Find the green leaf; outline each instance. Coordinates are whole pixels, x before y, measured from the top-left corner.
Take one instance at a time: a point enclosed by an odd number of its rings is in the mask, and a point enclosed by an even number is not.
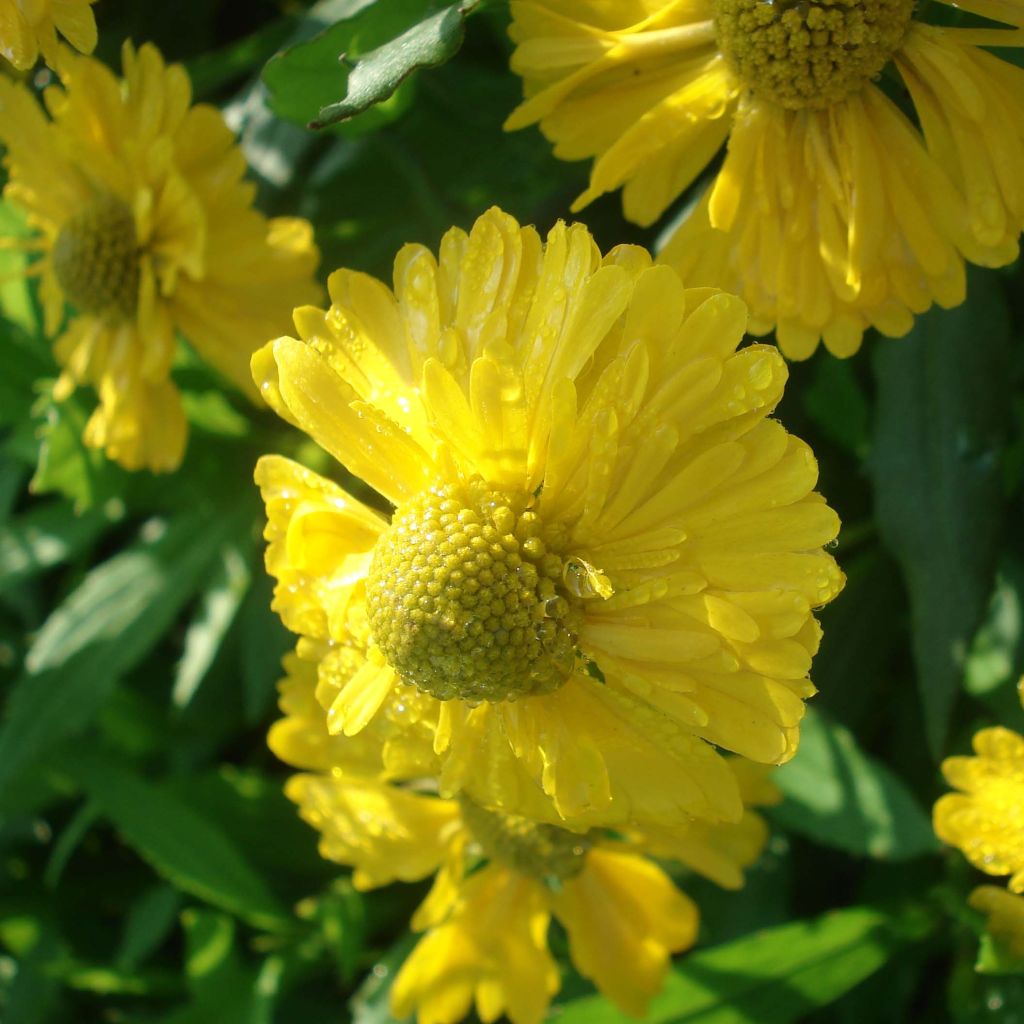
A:
[[[225,516],[217,521],[198,510],[169,524],[154,519],[144,526],[139,542],[92,570],[45,622],[26,658],[28,671],[12,688],[5,721],[0,728],[0,803],[5,788],[25,764],[54,743],[86,726],[105,701],[121,676],[135,666],[162,636],[194,592],[226,533],[240,529],[239,516]]]
[[[649,1024],[787,1024],[798,1021],[817,1009],[828,1005],[883,966],[900,948],[925,936],[929,926],[917,912],[898,917],[870,907],[855,907],[826,914],[816,919],[785,924],[723,945],[688,954],[669,975],[662,992],[652,1000],[646,1020]],[[561,1005],[558,1019],[561,1024],[626,1024],[634,1020],[597,995]]]
[[[0,314],[33,336],[39,333],[40,319],[28,279],[20,276],[29,261],[26,253],[15,250],[0,250]],[[26,226],[24,214],[11,204],[0,201],[0,237],[11,238],[29,238],[35,232]],[[5,372],[7,368],[7,359],[5,353]]]
[[[390,100],[415,71],[439,66],[455,55],[464,40],[465,20],[479,0],[462,0],[430,15],[427,0],[404,0],[400,4],[392,0],[387,4],[378,2],[366,8],[358,16],[338,24],[309,43],[292,49],[268,63],[263,78],[274,97],[274,110],[283,116],[309,120],[309,127],[319,129],[348,120]],[[317,118],[310,120],[314,104],[319,110]],[[394,108],[384,116],[397,116]],[[422,19],[408,27],[418,16]],[[344,98],[330,102],[340,94]]]
[[[47,391],[39,400],[34,412],[44,421],[38,432],[40,440],[37,468],[29,488],[36,494],[59,493],[73,501],[77,510],[81,511],[125,491],[127,473],[104,456],[103,452],[86,446],[82,436],[90,414],[82,395],[75,394],[58,404]]]
[[[1024,651],[1024,564],[1016,554],[1006,552],[1001,562],[994,589],[986,615],[971,644],[965,665],[965,685],[968,692],[977,697],[986,698],[1007,684],[1016,681],[1015,667],[1022,663]]]
[[[977,958],[975,968],[978,973],[988,975],[1024,975],[1024,959],[1013,954],[1006,945],[986,931],[980,938]]]
[[[208,1024],[211,1020],[222,1024],[252,1024],[250,1001],[256,973],[243,962],[237,950],[235,922],[225,915],[203,910],[188,910],[181,916],[186,938],[185,972],[192,999],[187,1007],[165,1018],[165,1024]]]
[[[144,891],[131,906],[125,918],[122,936],[114,961],[117,968],[126,971],[134,970],[159,948],[168,936],[176,923],[182,895],[177,889],[165,883],[159,883]]]
[[[247,592],[252,578],[248,560],[251,549],[249,545],[231,541],[221,551],[208,585],[202,596],[198,612],[186,631],[183,653],[176,670],[172,693],[172,703],[180,709],[188,706],[213,662]]]
[[[951,311],[935,309],[919,318],[907,338],[876,343],[874,365],[878,391],[871,469],[875,485],[877,520],[885,543],[901,566],[910,594],[915,659],[928,739],[934,756],[941,756],[969,642],[985,609],[990,593],[1003,512],[1000,457],[1008,422],[1012,384],[1009,368],[1009,325],[1005,297],[994,273],[971,271],[967,303]]]
[[[124,507],[121,502],[113,501],[78,515],[69,504],[62,502],[49,502],[35,506],[5,525],[0,537],[0,592],[22,580],[66,562],[88,547],[123,515]]]
[[[165,784],[144,780],[133,773],[132,765],[83,751],[63,755],[61,764],[75,777],[98,810],[114,824],[126,842],[161,875],[182,890],[230,912],[259,927],[275,929],[290,920],[271,890],[215,819],[204,817]]]
[[[794,759],[771,776],[786,797],[783,803],[770,811],[772,818],[790,829],[825,844],[859,855],[891,860],[905,860],[938,850],[930,820],[901,779],[884,766],[861,751],[851,732],[816,709],[809,707],[801,727],[801,744]]]
[[[269,104],[277,116],[305,127],[325,108],[346,92],[351,62],[393,39],[425,16],[430,6],[429,0],[352,0],[334,13],[343,17],[337,23],[283,51],[268,62],[262,76],[269,91]],[[386,103],[379,105],[346,130],[345,134],[353,134],[352,129],[364,134],[396,118],[408,107],[412,94],[409,88],[402,88]],[[323,15],[315,7],[306,25],[319,25]]]
[[[350,1001],[352,1024],[403,1024],[392,1016],[390,1010],[390,991],[397,973],[419,939],[418,935],[407,932],[394,943],[373,967]]]

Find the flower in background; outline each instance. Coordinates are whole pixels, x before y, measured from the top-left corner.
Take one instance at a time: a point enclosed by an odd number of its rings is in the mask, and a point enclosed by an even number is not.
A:
[[[84,382],[95,387],[100,401],[85,430],[85,442],[130,469],[172,470],[181,462],[186,438],[186,420],[170,371],[179,330],[209,362],[256,399],[247,365],[256,343],[287,328],[290,309],[321,294],[312,277],[318,259],[309,223],[295,218],[266,219],[253,208],[254,186],[244,181],[245,161],[219,111],[208,105],[191,106],[190,79],[180,65],[166,65],[152,44],[136,50],[125,44],[123,83],[98,61],[63,51],[58,65],[62,86],[46,90],[48,117],[27,88],[0,79],[0,140],[6,145],[9,180],[3,196],[22,210],[39,234],[26,244],[41,255],[28,271],[40,276],[47,335],[58,335],[54,351],[63,370],[53,393],[59,401]],[[67,303],[73,311],[62,331]]]
[[[542,1019],[560,980],[546,937],[552,915],[567,931],[570,956],[577,969],[622,1009],[639,1017],[662,984],[671,954],[692,946],[697,934],[698,909],[650,857],[673,859],[731,889],[743,886],[743,870],[758,858],[768,835],[763,819],[748,809],[737,824],[693,823],[689,826],[649,831],[628,828],[614,839],[600,830],[577,833],[482,808],[467,797],[447,801],[424,789],[423,778],[412,789],[391,784],[372,774],[380,765],[380,744],[361,735],[359,755],[346,748],[354,741],[330,736],[313,692],[316,677],[291,658],[282,690],[283,719],[272,730],[271,745],[284,760],[316,773],[293,776],[285,788],[305,820],[320,831],[323,857],[354,867],[353,883],[364,890],[399,881],[412,882],[436,875],[431,891],[412,919],[413,930],[425,933],[396,976],[391,995],[393,1016],[402,1020],[416,1011],[422,1024],[453,1024],[466,1016],[474,1002],[481,1021],[493,1021],[505,1013],[514,1024],[534,1024]],[[763,767],[731,758],[745,806],[777,802],[778,794]],[[351,774],[359,760],[366,774]]]
[[[974,736],[973,745],[976,756],[950,757],[943,762],[942,771],[947,780],[958,792],[946,794],[937,801],[934,810],[934,828],[940,840],[960,849],[975,867],[992,876],[1010,876],[1005,890],[989,885],[979,887],[971,894],[970,905],[988,915],[989,930],[1017,956],[1024,957],[1024,876],[1024,738],[1007,728],[995,727],[981,730]]]
[[[479,805],[560,825],[739,819],[742,807],[736,783],[716,745],[763,763],[781,763],[796,751],[811,661],[821,635],[812,610],[836,596],[844,578],[823,546],[837,536],[838,518],[814,490],[818,471],[810,449],[768,416],[782,395],[787,367],[773,346],[738,348],[747,318],[741,301],[710,289],[686,291],[673,269],[654,266],[644,250],[624,246],[602,258],[585,227],[557,225],[546,239],[492,209],[467,234],[455,228],[442,241],[439,260],[420,245],[405,246],[396,259],[394,292],[367,275],[340,270],[330,277],[331,309],[296,309],[297,339],[280,337],[253,357],[254,376],[268,402],[379,493],[377,509],[285,458],[265,457],[255,473],[268,509],[268,569],[277,580],[274,605],[317,669],[330,732],[356,737],[380,715],[406,720],[413,700],[417,725],[428,731],[443,796],[465,791]]]
[[[96,46],[97,32],[92,6],[97,0],[0,0],[0,54],[19,70],[26,70],[34,66],[41,52],[48,65],[56,67],[60,49],[57,37],[58,33],[82,53],[91,53]]]
[[[739,294],[749,305],[753,333],[776,331],[779,345],[789,358],[808,358],[821,340],[838,357],[855,353],[868,326],[894,337],[903,335],[932,303],[953,307],[965,298],[965,260],[990,267],[1014,260],[1024,220],[1024,194],[1018,170],[1024,160],[1024,71],[982,48],[1024,45],[1024,7],[1012,0],[942,0],[970,13],[1017,27],[944,28],[919,19],[913,0],[814,0],[803,4],[749,0],[512,0],[513,69],[523,76],[526,99],[506,122],[510,130],[538,122],[562,159],[595,158],[588,187],[574,208],[621,186],[626,217],[644,225],[653,223],[729,141],[723,165],[698,201],[686,212],[659,258],[677,267],[689,285],[714,285]],[[876,82],[894,65],[916,110],[919,129]]]

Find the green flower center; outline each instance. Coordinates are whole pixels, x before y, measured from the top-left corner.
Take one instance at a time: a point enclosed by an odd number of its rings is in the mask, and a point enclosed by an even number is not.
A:
[[[716,33],[719,46],[737,74],[755,95],[790,109],[825,108],[843,100],[880,73],[902,43],[914,10],[914,0],[714,0]]]
[[[441,487],[421,494],[399,509],[376,547],[366,585],[366,602],[372,638],[401,678],[440,700],[461,699],[471,703],[503,701],[556,690],[570,677],[576,663],[576,635],[580,622],[580,595],[567,589],[563,577],[575,580],[553,547],[558,545],[526,505],[477,481],[466,485]]]
[[[135,316],[139,287],[139,255],[133,213],[125,203],[111,196],[100,196],[63,224],[52,251],[52,263],[55,275],[66,299],[81,312],[103,316],[108,319],[125,320]]]
[[[484,809],[464,797],[460,801],[463,820],[487,858],[542,881],[548,880],[565,881],[578,875],[583,869],[587,853],[593,844],[588,835],[580,835],[552,825],[534,823],[524,818]]]

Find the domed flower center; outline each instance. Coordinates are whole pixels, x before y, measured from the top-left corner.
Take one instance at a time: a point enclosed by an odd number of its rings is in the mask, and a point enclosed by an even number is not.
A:
[[[824,108],[843,100],[880,73],[902,43],[914,10],[914,0],[714,0],[716,32],[719,47],[744,83],[761,98],[791,109]]]
[[[124,320],[135,316],[139,286],[138,244],[132,211],[124,202],[111,196],[101,196],[72,216],[62,227],[52,251],[53,270],[64,295],[80,312],[101,315],[108,319]]]
[[[571,832],[552,825],[534,823],[524,818],[484,809],[464,797],[460,800],[463,820],[487,858],[540,880],[565,881],[578,875],[584,867],[586,855],[592,844],[589,836]]]
[[[504,701],[557,690],[572,673],[576,659],[576,635],[581,619],[579,597],[563,584],[563,571],[572,583],[575,579],[557,552],[557,542],[527,506],[477,481],[468,485],[446,486],[425,492],[397,510],[391,525],[377,543],[366,585],[366,602],[372,638],[402,679],[441,700],[461,699],[471,703]]]

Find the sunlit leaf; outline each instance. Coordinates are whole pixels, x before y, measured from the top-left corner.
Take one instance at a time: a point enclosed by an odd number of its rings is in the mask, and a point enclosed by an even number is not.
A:
[[[646,1020],[649,1024],[789,1024],[828,1004],[875,972],[906,944],[919,940],[927,932],[928,922],[915,915],[897,917],[869,907],[856,907],[829,913],[813,920],[788,923],[721,946],[700,950],[685,957],[669,975],[663,991],[652,1000]],[[598,996],[571,1001],[560,1007],[558,1019],[563,1024],[625,1024],[634,1020]]]
[[[884,765],[862,753],[851,731],[810,707],[801,727],[801,743],[795,758],[773,774],[773,779],[785,795],[785,801],[771,812],[772,818],[795,832],[807,835],[820,843],[865,856],[894,860],[909,859],[938,849],[928,815],[919,806],[904,782]]]

